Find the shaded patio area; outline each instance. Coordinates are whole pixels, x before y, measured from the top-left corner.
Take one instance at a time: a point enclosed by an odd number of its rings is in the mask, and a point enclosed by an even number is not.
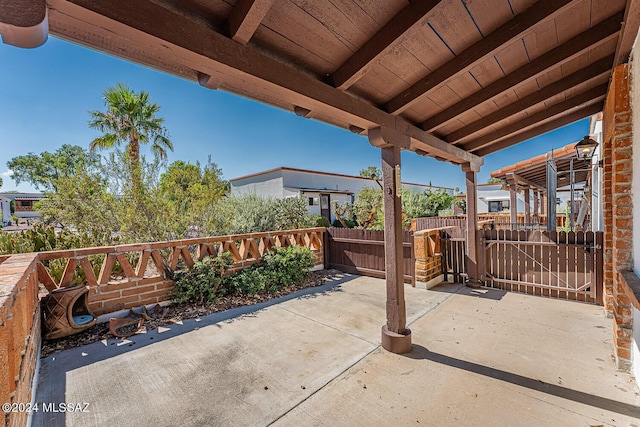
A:
[[[406,286],[407,320],[413,334],[413,352],[402,356],[380,350],[380,319],[384,314],[385,281],[373,278],[347,275],[341,280],[258,307],[238,309],[135,336],[123,344],[114,340],[64,352],[43,359],[35,402],[88,402],[88,413],[37,413],[33,425],[168,425],[418,425],[538,425],[545,422],[555,425],[636,425],[640,416],[640,396],[630,375],[615,371],[609,321],[600,306],[486,289],[477,290],[446,283],[427,291]]]

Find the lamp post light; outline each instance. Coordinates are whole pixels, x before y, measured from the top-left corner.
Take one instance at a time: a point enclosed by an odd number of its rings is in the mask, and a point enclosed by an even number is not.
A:
[[[590,160],[594,154],[595,150],[598,145],[598,143],[587,135],[575,145],[575,150],[577,159],[584,160]],[[574,231],[575,222],[574,215],[574,179],[573,157],[570,160],[570,227],[571,231]]]
[[[587,135],[582,140],[577,143],[575,147],[577,158],[583,160],[587,160],[591,159],[597,146],[600,145],[596,141],[592,139]]]

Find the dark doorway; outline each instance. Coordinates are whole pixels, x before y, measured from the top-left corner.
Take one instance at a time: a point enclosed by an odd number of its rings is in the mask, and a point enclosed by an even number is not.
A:
[[[321,216],[325,217],[326,218],[331,222],[330,200],[330,194],[320,194],[320,204]]]

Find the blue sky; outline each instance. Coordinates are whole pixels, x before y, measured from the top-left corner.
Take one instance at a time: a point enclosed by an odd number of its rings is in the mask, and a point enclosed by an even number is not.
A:
[[[380,165],[380,150],[369,145],[367,138],[320,122],[301,118],[292,113],[224,92],[205,89],[197,84],[131,63],[51,37],[44,45],[35,49],[21,49],[0,43],[0,169],[4,182],[1,190],[33,191],[32,187],[24,183],[18,186],[9,178],[6,164],[11,158],[31,152],[54,151],[63,144],[73,144],[88,148],[90,141],[100,134],[88,128],[89,110],[103,110],[102,91],[120,81],[137,91],[145,90],[150,93],[152,101],[161,105],[160,116],[164,118],[176,150],[169,154],[169,162],[177,160],[206,162],[208,156],[223,169],[224,178],[228,179],[280,166],[285,166],[355,175],[369,165]],[[486,157],[479,176],[479,182],[486,182],[491,171],[578,140],[588,133],[588,118],[574,124]],[[464,189],[464,174],[459,167],[404,151],[402,158],[402,180]]]

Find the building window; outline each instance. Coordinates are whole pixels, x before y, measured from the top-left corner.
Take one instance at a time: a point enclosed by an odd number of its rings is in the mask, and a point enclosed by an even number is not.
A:
[[[315,206],[319,205],[319,201],[318,197],[308,197],[308,205],[311,206]]]
[[[506,200],[502,201],[489,201],[488,204],[489,212],[502,212],[510,209],[510,202],[509,200]]]

